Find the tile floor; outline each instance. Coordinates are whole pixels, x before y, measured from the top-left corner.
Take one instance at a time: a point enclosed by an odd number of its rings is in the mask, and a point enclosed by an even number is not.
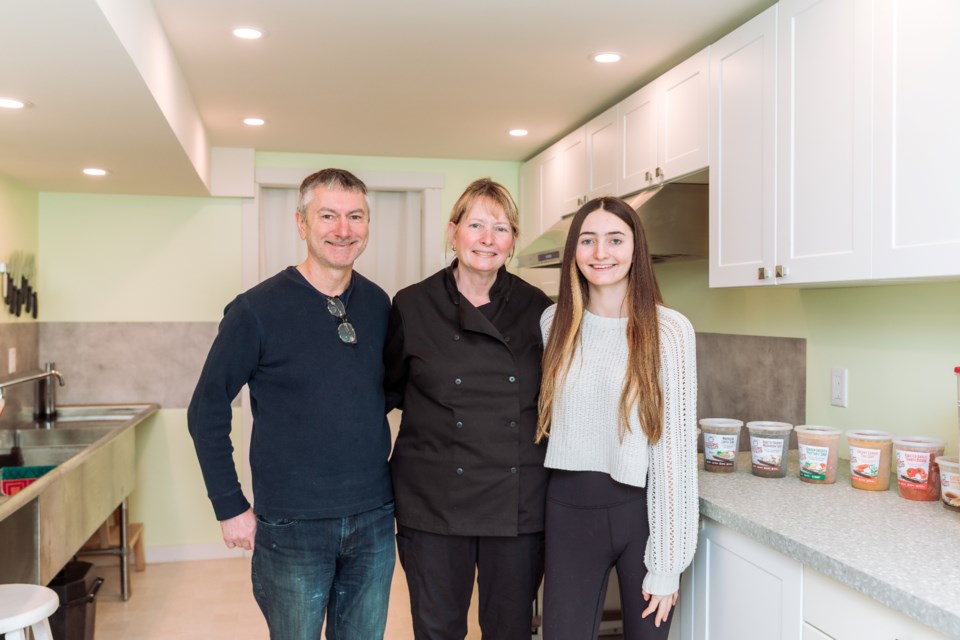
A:
[[[97,575],[107,579],[97,597],[95,637],[99,640],[212,640],[223,638],[234,640],[262,640],[268,638],[267,628],[251,592],[249,559],[230,559],[172,563],[150,564],[144,572],[131,572],[132,597],[126,603],[120,599],[117,560],[112,558],[97,558]],[[398,562],[393,581],[385,639],[390,640],[413,640],[407,589],[402,570]],[[467,640],[480,640],[481,636],[476,621],[476,593],[468,624]]]

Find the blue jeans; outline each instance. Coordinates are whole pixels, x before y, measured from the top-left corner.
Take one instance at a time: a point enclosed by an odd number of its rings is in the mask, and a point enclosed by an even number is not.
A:
[[[394,503],[390,502],[379,508],[348,517],[310,520],[267,519],[259,516],[252,562],[252,578],[254,595],[267,621],[271,638],[275,640],[319,640],[327,611],[329,616],[326,634],[327,640],[372,640],[384,638],[390,586],[395,563],[394,530]]]

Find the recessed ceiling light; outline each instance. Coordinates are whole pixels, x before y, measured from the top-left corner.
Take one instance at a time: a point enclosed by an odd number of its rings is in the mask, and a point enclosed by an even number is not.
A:
[[[9,97],[0,97],[0,108],[15,110],[22,109],[32,106],[28,101]]]
[[[260,39],[263,35],[263,31],[254,27],[237,27],[232,30],[233,35],[240,39],[251,40]]]
[[[605,64],[617,62],[621,60],[621,55],[617,53],[613,52],[602,52],[591,55],[591,59],[596,62]]]
[[[525,129],[512,129],[508,131],[509,136],[520,137],[528,135],[528,131]]]
[[[85,175],[99,177],[107,175],[109,173],[107,170],[99,168],[94,168],[86,168],[82,170]]]
[[[265,124],[265,120],[261,118],[250,117],[252,118],[244,118],[243,123],[249,126],[261,126]]]

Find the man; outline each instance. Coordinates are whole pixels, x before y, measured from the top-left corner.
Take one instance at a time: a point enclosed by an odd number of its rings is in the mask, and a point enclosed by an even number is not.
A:
[[[382,638],[395,559],[392,491],[387,461],[391,439],[384,412],[382,353],[389,312],[389,298],[383,290],[353,270],[353,264],[368,243],[369,209],[364,182],[345,170],[326,169],[307,177],[301,185],[295,224],[308,249],[306,259],[245,292],[228,305],[188,410],[188,421],[208,493],[228,548],[251,549],[253,591],[274,639],[319,639],[326,611],[329,638],[364,640]],[[250,455],[255,506],[251,508],[240,488],[230,446],[231,403],[244,384],[249,386],[254,423]]]

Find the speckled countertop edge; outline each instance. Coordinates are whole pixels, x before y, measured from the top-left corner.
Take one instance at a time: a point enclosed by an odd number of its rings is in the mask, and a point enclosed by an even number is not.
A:
[[[799,481],[796,451],[792,452],[786,478],[759,478],[750,473],[750,453],[741,453],[736,473],[710,473],[700,470],[700,513],[874,599],[950,637],[960,638],[960,529],[960,513],[949,511],[938,502],[917,502],[899,498],[894,481],[889,491],[873,492],[858,490],[849,485],[849,464],[841,460],[835,485],[817,485]]]

